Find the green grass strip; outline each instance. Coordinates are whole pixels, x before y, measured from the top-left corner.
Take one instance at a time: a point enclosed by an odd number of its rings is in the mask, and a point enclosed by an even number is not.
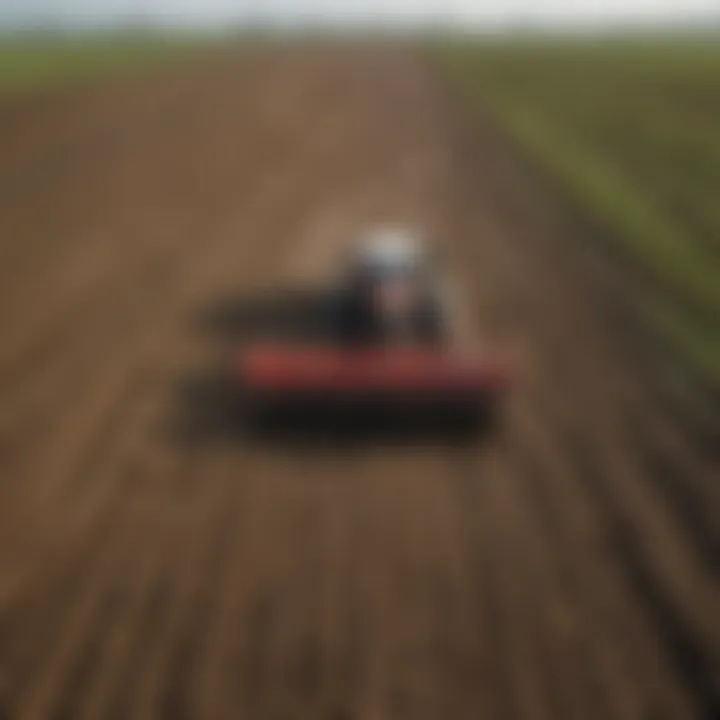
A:
[[[62,83],[70,83],[98,79],[121,73],[151,68],[181,57],[194,50],[210,46],[209,41],[203,42],[195,38],[111,38],[53,39],[43,40],[33,39],[0,41],[0,92],[24,91],[56,86]]]
[[[590,152],[534,106],[520,101],[495,85],[481,84],[472,70],[472,62],[464,57],[460,63],[450,60],[447,67],[475,97],[482,96],[513,138],[539,161],[620,242],[623,250],[629,252],[665,289],[663,301],[647,310],[648,320],[661,330],[694,368],[701,369],[715,385],[720,386],[720,282],[716,265],[707,261],[707,257],[693,236],[666,216],[642,190],[628,181],[613,164]]]

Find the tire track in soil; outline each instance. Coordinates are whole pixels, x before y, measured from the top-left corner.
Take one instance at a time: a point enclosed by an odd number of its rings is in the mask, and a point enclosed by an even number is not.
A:
[[[18,716],[22,718],[42,718],[50,716],[63,685],[74,671],[76,659],[90,643],[93,630],[103,627],[108,618],[104,612],[118,577],[112,571],[114,562],[120,565],[120,577],[123,566],[132,568],[138,564],[143,571],[147,562],[150,566],[147,576],[157,582],[156,568],[162,557],[162,544],[143,544],[141,533],[133,535],[125,531],[122,523],[115,521],[113,534],[104,545],[103,557],[92,566],[83,587],[82,593],[77,593],[78,587],[68,587],[69,596],[66,601],[62,624],[50,644],[42,648],[42,667],[33,671],[32,683],[28,682],[27,688],[18,701]],[[156,508],[146,495],[140,507],[146,512],[145,521],[148,526],[153,525],[152,512]]]
[[[567,593],[575,617],[575,627],[584,633],[591,627],[597,630],[587,639],[594,647],[599,669],[594,675],[608,678],[606,688],[594,706],[597,711],[620,688],[631,704],[632,712],[606,708],[607,716],[619,717],[624,716],[636,717],[670,708],[669,717],[689,716],[688,699],[676,691],[671,681],[674,670],[665,660],[663,650],[645,620],[643,611],[623,586],[623,578],[608,561],[604,527],[592,515],[588,499],[578,494],[582,489],[574,487],[582,471],[559,448],[562,433],[545,414],[536,412],[524,418],[514,418],[515,433],[512,440],[520,481],[524,486],[527,502],[541,516],[545,531],[536,533],[536,545],[546,539],[549,546],[547,552],[557,570],[558,581]],[[610,638],[622,628],[623,643],[618,643]],[[666,677],[667,684],[652,679]],[[581,513],[582,520],[568,520]]]

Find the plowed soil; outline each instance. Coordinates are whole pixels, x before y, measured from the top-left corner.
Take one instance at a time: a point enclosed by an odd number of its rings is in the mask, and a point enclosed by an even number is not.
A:
[[[0,718],[388,719],[680,719],[720,717],[720,489],[716,450],[674,412],[615,316],[604,274],[498,136],[449,92],[427,59],[406,48],[354,46],[243,51],[163,74],[29,99],[6,99],[0,114]],[[464,330],[517,358],[519,377],[498,428],[469,446],[378,439],[361,445],[272,445],[238,438],[224,410],[222,367],[245,328],[301,310],[301,282],[329,271],[341,238],[368,223],[389,220],[417,225],[434,237],[464,298]]]

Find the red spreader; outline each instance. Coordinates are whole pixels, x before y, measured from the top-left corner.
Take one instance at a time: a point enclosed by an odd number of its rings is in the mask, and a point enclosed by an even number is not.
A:
[[[237,372],[242,383],[252,390],[277,394],[340,394],[344,397],[370,394],[397,393],[421,396],[425,394],[446,394],[473,397],[493,398],[503,393],[509,382],[509,368],[501,362],[482,356],[460,356],[448,352],[398,348],[384,349],[304,348],[267,345],[253,347],[240,354],[237,364]]]

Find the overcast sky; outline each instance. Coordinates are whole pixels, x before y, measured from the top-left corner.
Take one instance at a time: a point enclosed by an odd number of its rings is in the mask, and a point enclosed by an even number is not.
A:
[[[685,20],[715,15],[720,17],[720,0],[0,0],[0,25],[9,25],[64,20],[84,24],[110,21],[114,19],[144,16],[180,23],[217,23],[227,19],[236,20],[249,16],[274,17],[289,20],[310,15],[341,21],[371,17],[396,21],[406,18],[451,17],[463,22],[481,24],[496,24],[521,19],[550,24],[594,23],[645,19],[651,22]]]

